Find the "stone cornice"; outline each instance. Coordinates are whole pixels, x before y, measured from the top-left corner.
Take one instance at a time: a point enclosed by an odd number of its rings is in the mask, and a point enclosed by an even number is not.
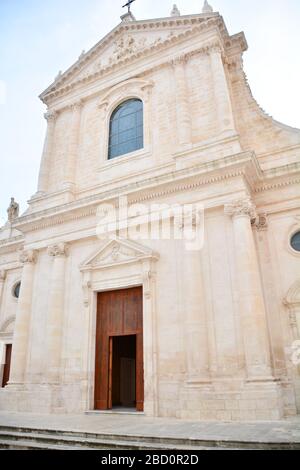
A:
[[[241,177],[248,181],[248,179],[260,181],[261,177],[261,173],[254,154],[250,152],[246,152],[217,160],[192,166],[188,168],[177,170],[172,165],[172,171],[170,168],[164,173],[158,176],[145,179],[139,182],[133,183],[92,195],[74,202],[25,215],[18,218],[16,228],[24,233],[45,228],[96,215],[97,205],[106,201],[112,201],[116,200],[118,196],[127,195],[130,203],[141,202],[158,198],[165,197],[180,192],[195,190],[204,185],[216,183],[237,177]]]
[[[294,163],[266,170],[262,173],[264,177],[262,182],[258,184],[254,190],[255,193],[260,193],[265,191],[274,190],[296,184],[300,184],[300,163]]]
[[[59,76],[55,82],[43,92],[40,96],[43,102],[48,103],[53,98],[61,96],[75,88],[78,84],[91,82],[106,74],[110,73],[124,65],[151,54],[162,49],[167,48],[171,45],[176,44],[201,32],[209,29],[213,27],[217,28],[224,42],[224,47],[231,47],[236,43],[240,43],[240,50],[246,50],[247,46],[243,33],[230,37],[228,33],[222,17],[218,14],[208,16],[206,15],[192,15],[184,17],[155,20],[132,22],[120,25],[110,33],[87,53],[80,56],[77,62],[63,74]],[[151,30],[169,28],[174,26],[174,33],[164,40],[158,41],[149,46],[135,52],[124,58],[120,58],[88,76],[67,83],[73,75],[81,71],[88,64],[92,61],[96,54],[101,53],[109,43],[116,40],[123,32]],[[176,35],[176,27],[188,25],[192,26],[189,29]]]
[[[24,242],[24,237],[25,236],[22,235],[11,238],[7,238],[7,239],[0,240],[0,255],[4,253],[7,254],[12,252],[16,252],[18,250],[23,246]]]

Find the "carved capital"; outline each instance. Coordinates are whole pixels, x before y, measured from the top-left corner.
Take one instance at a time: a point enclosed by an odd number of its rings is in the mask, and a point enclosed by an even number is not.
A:
[[[65,243],[62,242],[51,246],[48,248],[48,252],[49,256],[54,257],[64,257],[68,255],[68,245]]]
[[[0,270],[0,282],[3,282],[6,278],[6,270]]]
[[[83,103],[83,101],[81,100],[79,100],[75,102],[70,105],[70,108],[74,114],[74,112],[78,112],[82,109]]]
[[[212,44],[209,49],[209,53],[212,54],[218,54],[222,55],[222,51],[223,52],[221,47],[219,46],[221,45],[213,44]]]
[[[50,122],[54,122],[57,117],[58,113],[57,111],[47,111],[44,115],[44,116],[48,123]]]
[[[20,262],[23,264],[33,264],[36,262],[37,258],[37,251],[35,250],[25,250],[27,251],[22,251],[20,254]]]
[[[246,216],[250,218],[252,220],[256,218],[256,213],[255,206],[251,201],[250,199],[246,198],[244,199],[240,199],[231,203],[225,205],[224,210],[225,214],[230,216],[233,217],[237,217]]]

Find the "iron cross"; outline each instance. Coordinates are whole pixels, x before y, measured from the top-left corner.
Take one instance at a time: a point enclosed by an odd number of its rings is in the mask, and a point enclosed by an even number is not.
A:
[[[128,14],[130,11],[131,4],[136,0],[128,0],[128,1],[125,5],[124,4],[122,8],[127,7],[128,7]]]

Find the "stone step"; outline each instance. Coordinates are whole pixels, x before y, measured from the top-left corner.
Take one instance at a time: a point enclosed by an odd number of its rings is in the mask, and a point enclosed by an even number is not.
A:
[[[162,438],[151,436],[140,436],[109,434],[98,434],[85,432],[53,430],[15,427],[0,426],[0,448],[6,448],[13,444],[20,447],[20,443],[26,444],[26,448],[34,448],[39,445],[54,449],[58,446],[60,448],[101,449],[146,450],[198,450],[223,449],[300,449],[300,443],[294,443],[282,442],[278,443],[272,442],[240,442],[221,440],[204,440],[172,438]]]
[[[61,449],[80,450],[86,449],[93,450],[93,449],[102,450],[106,449],[131,450],[199,450],[200,447],[179,445],[155,444],[155,445],[137,441],[132,441],[110,440],[86,438],[81,438],[77,436],[61,436],[55,433],[54,435],[41,433],[26,433],[9,431],[1,432],[0,430],[0,448],[5,448],[15,446],[17,447],[54,449],[57,448]],[[201,447],[201,450],[208,450],[215,449],[215,447]]]
[[[2,441],[0,437],[0,450],[64,450],[83,450],[83,447],[67,446],[51,444],[46,444],[25,440],[12,440],[6,439]]]

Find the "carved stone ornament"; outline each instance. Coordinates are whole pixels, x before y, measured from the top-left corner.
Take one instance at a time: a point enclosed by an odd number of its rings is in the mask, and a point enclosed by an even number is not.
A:
[[[174,4],[171,12],[170,16],[175,17],[176,17],[180,16],[180,12],[176,4]]]
[[[291,327],[297,327],[297,322],[296,313],[294,311],[290,311],[292,312],[289,312],[289,319]]]
[[[268,226],[267,214],[258,214],[258,215],[254,221],[253,219],[253,224],[259,232],[260,231],[267,230]]]
[[[208,0],[205,0],[204,3],[204,5],[202,9],[202,13],[206,14],[208,13],[212,13],[213,11],[213,7],[206,1]]]
[[[255,206],[249,198],[244,198],[246,199],[240,199],[231,203],[225,205],[224,212],[225,210],[225,214],[234,217],[244,216],[248,216],[251,220],[256,219],[256,213]]]
[[[0,282],[3,282],[6,278],[6,271],[4,270],[0,270]]]
[[[8,221],[10,222],[13,222],[19,215],[19,205],[12,196],[10,204],[7,210],[8,217]]]
[[[44,118],[49,122],[54,122],[57,116],[57,112],[55,111],[46,111],[48,112],[44,114]]]
[[[86,307],[90,307],[89,306],[90,290],[92,286],[91,282],[89,281],[83,285],[84,302],[84,306]]]
[[[28,264],[35,263],[37,259],[37,251],[35,250],[25,250],[20,253],[20,262],[23,264]]]
[[[68,245],[65,243],[61,242],[61,243],[56,244],[48,248],[48,252],[49,256],[56,257],[63,257],[68,255]]]

